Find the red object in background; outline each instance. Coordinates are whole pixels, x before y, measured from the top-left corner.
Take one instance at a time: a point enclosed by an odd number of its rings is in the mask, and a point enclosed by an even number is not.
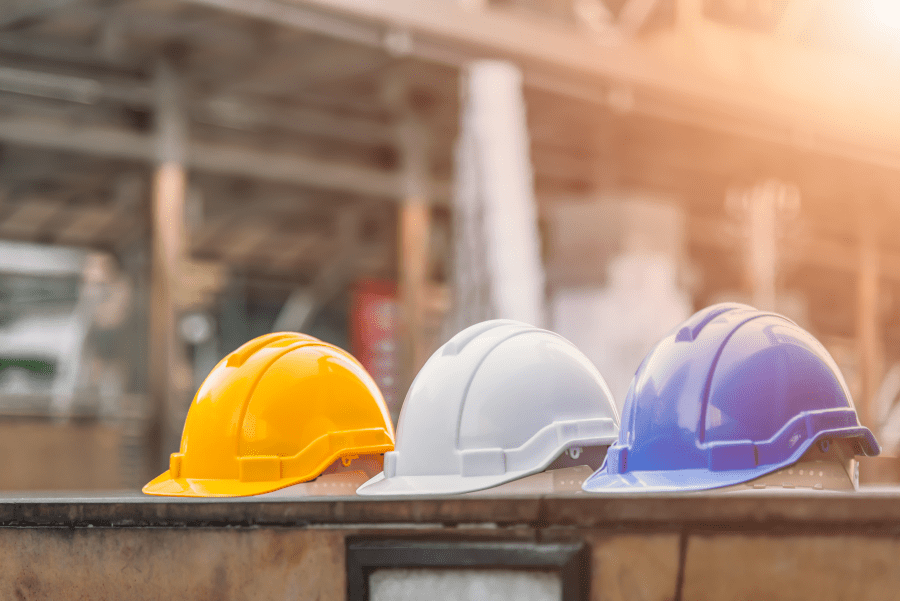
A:
[[[402,399],[398,393],[399,371],[397,286],[391,280],[359,280],[354,287],[351,298],[350,315],[350,345],[352,354],[362,363],[378,385],[393,416],[398,415]]]

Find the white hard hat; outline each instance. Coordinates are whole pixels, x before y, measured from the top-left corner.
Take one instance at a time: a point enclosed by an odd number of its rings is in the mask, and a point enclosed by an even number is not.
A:
[[[400,414],[395,450],[385,454],[384,471],[358,488],[359,495],[401,495],[454,494],[485,489],[543,471],[568,449],[609,445],[617,439],[619,420],[610,391],[595,367],[573,344],[554,333],[508,319],[482,322],[463,330],[437,350],[422,368],[410,388]]]

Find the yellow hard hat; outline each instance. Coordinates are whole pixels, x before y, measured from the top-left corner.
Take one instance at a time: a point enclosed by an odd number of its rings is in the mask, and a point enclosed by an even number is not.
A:
[[[394,432],[387,407],[375,383],[360,363],[347,352],[310,336],[293,333],[276,333],[259,337],[245,344],[227,356],[214,368],[198,391],[188,411],[179,452],[171,454],[169,470],[145,485],[142,492],[152,495],[200,497],[244,496],[264,493],[314,479],[338,459],[351,460],[354,456],[385,453],[394,449]]]

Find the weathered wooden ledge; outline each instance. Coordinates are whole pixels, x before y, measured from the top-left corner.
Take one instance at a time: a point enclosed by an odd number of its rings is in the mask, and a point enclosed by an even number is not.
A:
[[[115,599],[138,598],[347,600],[352,545],[388,543],[440,545],[496,543],[529,551],[541,545],[574,545],[583,550],[584,599],[611,601],[743,601],[759,599],[894,599],[900,587],[900,489],[883,489],[854,494],[694,494],[616,497],[593,496],[465,497],[402,499],[331,498],[186,500],[148,497],[135,493],[118,496],[0,496],[0,599]]]
[[[0,527],[268,527],[345,526],[402,524],[441,527],[484,524],[507,527],[524,526],[535,528],[556,527],[671,530],[748,530],[877,532],[900,535],[900,488],[850,494],[824,493],[757,494],[745,495],[695,494],[611,496],[598,495],[489,497],[479,496],[424,498],[382,498],[340,497],[261,500],[257,498],[185,499],[143,496],[137,493],[114,496],[0,496]]]

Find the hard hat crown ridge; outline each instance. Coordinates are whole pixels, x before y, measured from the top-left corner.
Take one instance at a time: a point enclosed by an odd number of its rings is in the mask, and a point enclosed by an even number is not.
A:
[[[312,337],[294,333],[276,333],[254,339],[228,355],[214,368],[196,394],[187,415],[179,453],[172,453],[169,470],[146,485],[143,490],[146,494],[184,496],[238,496],[259,494],[314,479],[338,459],[364,455],[380,454],[393,449],[393,429],[387,408],[377,386],[361,365],[347,352]]]
[[[739,304],[719,304],[700,311],[670,333],[646,357],[636,372],[625,401],[620,439],[610,447],[605,463],[584,485],[585,491],[608,492],[702,490],[745,482],[795,462],[819,439],[837,438],[850,440],[859,454],[876,455],[880,449],[871,432],[860,425],[847,387],[834,360],[816,339],[787,318]]]
[[[607,386],[593,364],[568,341],[554,333],[512,320],[494,320],[473,325],[456,335],[433,354],[419,372],[409,390],[398,422],[396,450],[385,455],[385,471],[360,487],[358,494],[450,494],[484,489],[541,471],[570,447],[609,445],[618,432],[618,417]]]

